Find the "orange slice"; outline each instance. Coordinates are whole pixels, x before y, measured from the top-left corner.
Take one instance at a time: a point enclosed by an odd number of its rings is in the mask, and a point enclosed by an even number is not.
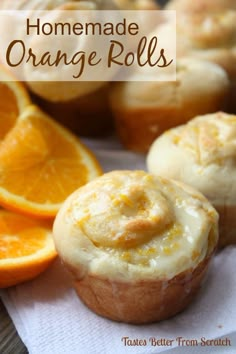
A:
[[[9,132],[0,147],[0,205],[19,212],[40,217],[55,217],[55,216],[64,200],[75,190],[101,174],[101,169],[97,161],[91,152],[82,144],[78,138],[40,111],[36,106],[29,106],[19,118],[13,129]]]
[[[30,219],[27,217],[3,210],[0,210],[0,288],[8,287],[32,279],[44,271],[50,265],[57,255],[54,245],[50,228],[47,222],[43,221],[35,220]]]
[[[19,115],[23,112],[25,108],[31,104],[29,96],[26,90],[22,84],[18,82],[14,81],[16,79],[2,67],[0,65],[0,140],[2,140],[8,132],[14,125]]]

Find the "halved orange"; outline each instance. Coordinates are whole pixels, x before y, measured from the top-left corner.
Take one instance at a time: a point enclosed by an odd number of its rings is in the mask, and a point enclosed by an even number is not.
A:
[[[15,125],[2,142],[0,149],[0,205],[19,212],[40,217],[55,217],[61,205],[67,197],[69,195],[78,188],[103,173],[94,155],[82,144],[78,138],[43,113],[35,106],[29,106],[18,119]]]
[[[48,268],[57,255],[52,237],[51,230],[49,223],[45,221],[31,219],[27,217],[10,212],[11,211],[0,210],[0,288],[9,287],[34,278]]]
[[[22,83],[15,81],[14,77],[0,65],[0,140],[2,140],[9,131],[14,125],[19,115],[23,112],[25,108],[31,104],[30,98],[27,92]]]

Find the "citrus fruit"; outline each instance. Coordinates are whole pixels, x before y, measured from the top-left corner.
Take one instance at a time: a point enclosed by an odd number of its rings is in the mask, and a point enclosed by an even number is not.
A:
[[[15,80],[16,79],[2,67],[0,65],[0,140],[2,140],[8,132],[14,125],[19,115],[23,112],[25,108],[31,104],[31,102],[27,92],[23,85]]]
[[[15,285],[21,282],[32,279],[41,273],[50,265],[57,255],[54,245],[51,232],[50,226],[48,222],[39,220],[34,220],[22,215],[16,214],[9,211],[0,210],[0,288],[3,288]]]
[[[28,106],[18,119],[16,124],[1,143],[0,152],[0,205],[12,210],[22,213],[39,217],[55,217],[61,205],[67,197],[69,195],[78,188],[101,174],[101,169],[97,161],[91,152],[82,144],[78,138],[43,113],[35,106]]]

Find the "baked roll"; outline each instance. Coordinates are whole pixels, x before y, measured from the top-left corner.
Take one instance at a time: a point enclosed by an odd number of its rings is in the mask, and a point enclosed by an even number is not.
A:
[[[56,248],[62,260],[73,276],[75,289],[83,302],[92,310],[100,315],[116,321],[140,324],[166,319],[183,310],[192,300],[201,284],[218,239],[218,214],[206,199],[199,193],[186,185],[139,171],[116,171],[106,174],[76,191],[66,201],[56,217],[53,230]]]
[[[129,149],[140,152],[147,152],[153,141],[166,130],[170,128],[186,122],[198,114],[202,114],[214,112],[223,109],[227,106],[230,86],[229,80],[225,71],[218,65],[205,61],[196,60],[192,58],[182,58],[177,61],[177,72],[176,81],[145,81],[145,77],[149,77],[149,73],[141,73],[142,82],[136,82],[134,77],[138,77],[138,73],[134,73],[131,81],[113,84],[111,92],[111,104],[114,115],[117,132],[124,146]]]
[[[185,55],[190,54],[195,57],[211,61],[221,65],[227,72],[232,80],[234,80],[236,76],[236,70],[234,65],[236,44],[236,27],[235,23],[236,19],[236,11],[226,9],[224,10],[211,13],[183,14],[177,14],[177,47],[179,55]]]
[[[203,1],[203,0],[192,2],[182,1],[176,2],[177,16],[177,24],[176,28],[177,38],[177,57],[190,56],[196,59],[208,60],[221,66],[227,73],[231,82],[231,86],[229,106],[227,110],[231,112],[236,112],[236,68],[235,64],[236,60],[236,1]]]
[[[236,206],[236,168],[235,164],[236,158],[236,116],[227,114],[219,111],[218,113],[197,117],[185,125],[170,130],[165,133],[154,142],[149,152],[147,159],[147,165],[149,171],[158,175],[179,180],[192,186],[205,195],[217,210],[220,216],[220,246],[236,243],[236,220],[235,216]]]

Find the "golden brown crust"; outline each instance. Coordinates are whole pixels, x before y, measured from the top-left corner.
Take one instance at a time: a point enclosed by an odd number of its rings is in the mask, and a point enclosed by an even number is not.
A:
[[[236,81],[232,82],[231,83],[230,93],[229,95],[227,111],[228,112],[232,114],[236,112]]]
[[[226,95],[220,92],[214,96],[202,97],[199,93],[199,97],[194,97],[188,102],[182,102],[182,104],[172,107],[165,106],[161,107],[141,107],[136,109],[131,107],[123,108],[114,107],[113,111],[115,119],[116,130],[124,146],[131,150],[139,152],[147,152],[154,140],[166,130],[185,123],[197,115],[214,112],[223,109],[227,104]]]
[[[122,143],[127,149],[139,152],[147,152],[150,146],[154,140],[166,130],[183,123],[187,121],[183,117],[180,110],[176,110],[172,108],[150,108],[136,109],[115,109],[114,113],[116,128],[119,137]]]
[[[155,322],[170,318],[185,309],[190,303],[199,289],[205,274],[208,268],[210,256],[198,265],[195,270],[188,270],[180,274],[169,280],[138,281],[131,283],[112,281],[89,275],[80,280],[75,279],[74,286],[81,300],[92,310],[97,314],[115,321],[137,324],[141,324]]]
[[[236,206],[230,206],[225,204],[220,206],[215,206],[217,211],[218,211],[220,217],[219,220],[219,237],[220,235],[219,242],[219,247],[224,247],[231,244],[236,244],[236,217],[235,219],[236,211]]]

